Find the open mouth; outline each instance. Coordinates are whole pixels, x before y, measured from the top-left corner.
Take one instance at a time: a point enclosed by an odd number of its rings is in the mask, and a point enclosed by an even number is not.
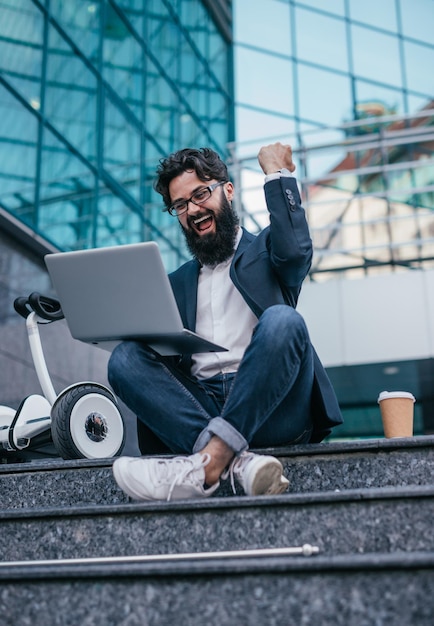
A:
[[[209,230],[212,226],[214,220],[212,214],[208,214],[195,218],[190,221],[190,225],[192,225],[196,231],[200,232],[204,232]]]

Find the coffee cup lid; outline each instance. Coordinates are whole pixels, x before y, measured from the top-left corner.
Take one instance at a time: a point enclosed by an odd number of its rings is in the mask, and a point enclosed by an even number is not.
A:
[[[379,403],[383,400],[393,398],[407,398],[413,400],[414,403],[416,399],[413,394],[409,392],[401,391],[395,391],[391,392],[387,391],[383,391],[379,394],[377,402]]]

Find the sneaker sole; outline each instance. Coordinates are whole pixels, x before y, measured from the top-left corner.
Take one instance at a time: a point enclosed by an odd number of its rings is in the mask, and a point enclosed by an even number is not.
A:
[[[112,469],[115,480],[118,486],[130,497],[135,500],[146,500],[151,499],[146,497],[141,494],[136,493],[125,481],[123,475],[123,471],[128,469],[129,462],[125,458],[121,457],[113,461]]]
[[[249,490],[250,495],[254,496],[261,495],[274,495],[282,493],[288,489],[289,482],[282,474],[282,466],[277,460],[274,462],[270,462],[259,469],[255,477]]]

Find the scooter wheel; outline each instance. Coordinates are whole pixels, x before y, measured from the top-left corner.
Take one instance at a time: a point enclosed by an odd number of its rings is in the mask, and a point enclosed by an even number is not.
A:
[[[124,445],[125,439],[125,431],[123,418],[117,406],[115,397],[106,388],[93,384],[81,384],[69,388],[56,399],[51,411],[51,432],[54,445],[61,456],[65,459],[72,459],[87,458],[92,459],[109,458],[119,455]]]

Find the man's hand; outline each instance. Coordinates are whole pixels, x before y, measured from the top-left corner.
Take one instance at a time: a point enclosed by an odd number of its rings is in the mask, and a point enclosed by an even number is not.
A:
[[[258,160],[263,172],[267,175],[278,171],[284,168],[289,170],[291,173],[295,171],[296,167],[292,159],[292,148],[288,145],[284,145],[278,142],[261,148],[258,154]]]

